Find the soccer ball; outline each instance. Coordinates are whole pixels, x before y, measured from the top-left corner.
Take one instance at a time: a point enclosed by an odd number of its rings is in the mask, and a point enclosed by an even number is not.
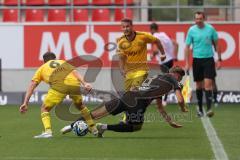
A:
[[[80,120],[81,121],[76,121],[73,126],[73,132],[78,136],[85,136],[88,132],[88,126],[84,121]]]

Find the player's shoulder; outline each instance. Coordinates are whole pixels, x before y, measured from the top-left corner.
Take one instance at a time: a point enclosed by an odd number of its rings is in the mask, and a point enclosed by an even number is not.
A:
[[[124,39],[125,39],[125,35],[124,34],[122,35],[121,36],[116,38],[116,41],[119,42]]]
[[[197,29],[197,25],[195,24],[191,26],[190,26],[189,30],[190,32],[196,30]]]
[[[137,31],[135,32],[137,36],[147,36],[145,35],[149,36],[148,35],[152,36],[150,33],[141,31]]]

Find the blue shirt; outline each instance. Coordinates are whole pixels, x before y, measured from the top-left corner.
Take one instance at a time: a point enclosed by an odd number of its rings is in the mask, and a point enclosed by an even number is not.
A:
[[[186,41],[187,46],[192,44],[193,50],[193,57],[196,58],[206,58],[213,57],[214,55],[213,47],[212,46],[212,42],[218,40],[218,36],[216,31],[212,25],[205,23],[203,28],[200,28],[196,25],[191,26],[188,31]]]

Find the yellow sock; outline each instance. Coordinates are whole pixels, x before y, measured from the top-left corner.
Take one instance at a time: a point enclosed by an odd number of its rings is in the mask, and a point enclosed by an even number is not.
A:
[[[52,132],[51,127],[50,117],[50,113],[48,112],[43,112],[42,114],[41,112],[41,116],[42,122],[46,133],[47,132]]]
[[[94,126],[95,124],[90,114],[90,112],[88,108],[86,107],[84,107],[84,108],[80,110],[82,116],[86,121],[86,122],[90,128]]]

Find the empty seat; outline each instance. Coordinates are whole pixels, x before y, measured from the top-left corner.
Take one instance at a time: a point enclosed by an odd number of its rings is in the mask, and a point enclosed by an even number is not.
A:
[[[88,10],[86,9],[74,9],[73,14],[73,21],[88,21]]]
[[[3,21],[6,22],[18,22],[18,10],[16,9],[4,9],[3,12]]]
[[[64,9],[49,9],[48,12],[48,21],[53,22],[65,22],[66,20],[66,10]]]
[[[88,0],[74,0],[73,3],[75,5],[80,5],[78,6],[84,5],[88,5],[89,4]]]
[[[92,4],[95,5],[111,5],[111,0],[92,0]]]
[[[92,20],[95,21],[110,21],[110,13],[109,9],[94,9],[92,12]]]
[[[25,5],[44,5],[45,4],[45,0],[26,0],[25,3]]]
[[[115,4],[118,5],[124,5],[124,0],[115,0]],[[128,5],[132,5],[133,4],[133,0],[126,0],[126,4]]]
[[[18,0],[4,0],[3,3],[5,5],[18,5]],[[19,2],[21,3],[22,1],[22,0]]]
[[[133,17],[133,13],[132,9],[127,8],[129,9],[124,10],[126,9],[115,9],[115,13],[114,18],[115,21],[119,21],[124,18],[128,18],[132,19]]]
[[[27,9],[25,12],[25,21],[28,22],[43,22],[44,20],[44,11],[41,9]]]
[[[49,0],[48,3],[50,5],[67,5],[67,0]]]

